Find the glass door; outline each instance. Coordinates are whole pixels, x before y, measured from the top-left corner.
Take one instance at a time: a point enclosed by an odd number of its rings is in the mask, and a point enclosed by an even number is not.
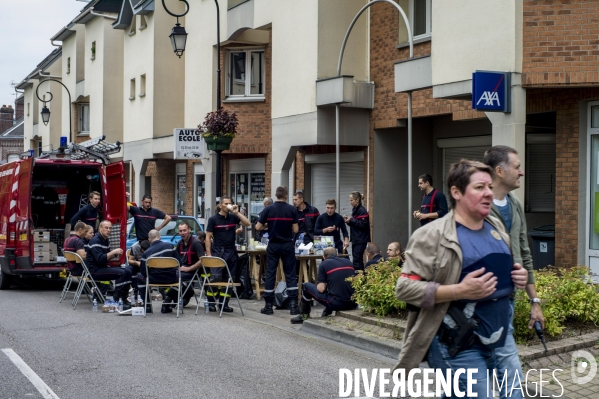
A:
[[[593,273],[597,275],[594,279],[599,281],[599,103],[595,102],[590,104],[589,111],[588,129],[589,151],[587,159],[589,181],[587,182],[587,186],[589,195],[588,199],[587,220],[587,238],[587,263]]]

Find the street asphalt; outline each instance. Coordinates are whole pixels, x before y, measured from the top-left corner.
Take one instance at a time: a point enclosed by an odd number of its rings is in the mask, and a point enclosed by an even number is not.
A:
[[[224,315],[220,320],[215,313],[195,315],[194,299],[185,310],[178,320],[174,314],[160,314],[159,305],[155,303],[156,312],[145,317],[95,313],[87,299],[83,297],[75,311],[70,305],[72,294],[62,304],[58,303],[62,283],[28,279],[6,291],[0,291],[0,350],[12,349],[60,399],[128,398],[335,398],[339,396],[339,368],[392,368],[394,360],[308,335],[289,323],[288,311],[284,317],[263,316],[248,307],[243,318],[236,308],[234,315]],[[4,352],[0,352],[0,398],[44,398],[41,393]]]

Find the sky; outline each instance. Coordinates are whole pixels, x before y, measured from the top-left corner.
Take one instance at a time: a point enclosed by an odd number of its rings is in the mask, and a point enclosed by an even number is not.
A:
[[[10,82],[19,83],[48,55],[56,48],[51,44],[49,39],[57,33],[73,19],[77,16],[86,3],[81,1],[71,0],[0,0],[0,105],[11,104],[14,108],[15,92]]]

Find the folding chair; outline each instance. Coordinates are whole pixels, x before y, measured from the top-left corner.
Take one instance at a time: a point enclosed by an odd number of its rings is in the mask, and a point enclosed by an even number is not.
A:
[[[213,287],[225,287],[225,295],[229,294],[229,288],[231,288],[236,297],[237,302],[243,317],[244,315],[243,310],[239,298],[237,294],[236,287],[241,286],[241,283],[234,283],[233,278],[228,267],[228,265],[223,259],[218,257],[205,256],[201,258],[201,264],[204,271],[203,277],[203,281],[200,296],[200,302],[207,286],[210,290]],[[209,282],[210,273],[208,273],[208,269],[225,268],[229,279],[225,282]],[[219,317],[222,317],[224,306],[220,306],[220,312]],[[195,315],[197,315],[199,308],[201,302],[197,304]]]
[[[180,265],[177,259],[170,257],[152,257],[146,260],[147,269],[146,270],[146,286],[144,302],[146,305],[148,302],[148,296],[151,287],[178,287],[177,304],[177,319],[180,313],[184,312],[180,305],[182,296],[181,283]],[[177,268],[179,277],[177,283],[154,283],[150,284],[149,280],[150,274],[152,268],[157,269]],[[146,314],[144,311],[144,318]]]
[[[193,291],[194,299],[196,300],[196,304],[199,305],[199,300],[200,296],[197,295],[194,288],[193,287],[194,283],[197,281],[200,288],[202,287],[202,280],[205,276],[204,273],[200,274],[201,268],[197,268],[192,276],[192,277],[188,282],[188,284],[184,291],[181,295],[182,298],[184,298],[187,291],[191,289]],[[182,280],[182,284],[183,286],[183,282]]]
[[[105,299],[83,260],[79,254],[69,251],[64,251],[64,255],[67,261],[81,264],[83,271],[80,277],[69,275],[67,282],[70,285],[67,287],[65,282],[65,288],[69,288],[73,278],[79,278],[79,286],[75,292],[75,296],[72,303],[73,309],[75,309],[79,299],[84,289],[90,296],[95,292],[101,303],[104,303]],[[66,296],[66,293],[63,287],[63,295]],[[87,285],[90,284],[91,288]],[[70,283],[69,278],[71,278]]]

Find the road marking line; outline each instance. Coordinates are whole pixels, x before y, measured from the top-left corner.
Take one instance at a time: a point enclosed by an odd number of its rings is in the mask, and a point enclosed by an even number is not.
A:
[[[42,395],[45,399],[60,399],[42,379],[28,366],[18,354],[9,348],[2,349],[2,351],[12,362],[33,385]]]

